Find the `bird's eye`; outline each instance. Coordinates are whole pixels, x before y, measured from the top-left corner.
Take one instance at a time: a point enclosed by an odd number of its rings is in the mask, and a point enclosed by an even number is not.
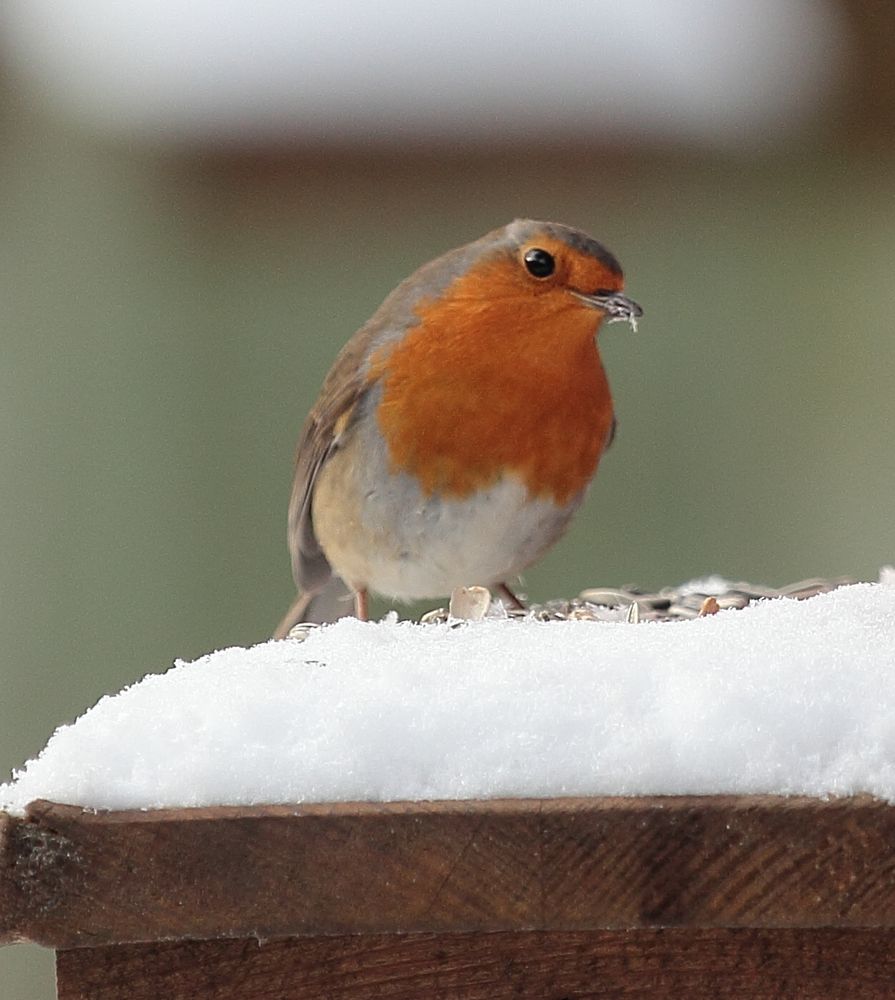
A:
[[[524,263],[529,273],[536,278],[546,278],[553,274],[555,267],[555,261],[553,256],[545,250],[538,248],[531,248],[524,255]]]
[[[614,294],[613,290],[605,289],[598,289],[594,294],[595,297],[602,298],[606,298]]]

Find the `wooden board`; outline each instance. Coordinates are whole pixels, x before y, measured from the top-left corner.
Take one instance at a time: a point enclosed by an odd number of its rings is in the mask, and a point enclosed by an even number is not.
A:
[[[380,935],[306,939],[188,942],[111,946],[60,952],[57,961],[59,1000],[335,1000],[585,1000],[589,998],[673,1000],[890,1000],[895,990],[895,930],[837,929],[652,930],[585,932],[518,932],[424,935]]]
[[[0,861],[0,940],[26,939],[58,948],[168,939],[261,938],[320,934],[526,930],[566,931],[660,927],[895,927],[895,808],[870,800],[684,797],[407,804],[357,804],[104,813],[42,802],[34,803],[25,819],[6,819]]]

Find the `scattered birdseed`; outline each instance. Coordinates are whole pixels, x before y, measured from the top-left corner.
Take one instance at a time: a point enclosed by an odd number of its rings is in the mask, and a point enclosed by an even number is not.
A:
[[[778,588],[743,582],[731,582],[712,577],[653,592],[644,591],[634,584],[618,588],[602,587],[587,588],[576,598],[551,600],[542,604],[534,603],[523,609],[497,610],[494,604],[488,616],[499,614],[514,619],[532,619],[540,621],[574,620],[638,622],[687,620],[729,609],[741,609],[756,601],[783,597],[801,600],[859,581],[850,577],[828,579],[814,578],[803,580]],[[448,609],[438,608],[427,612],[419,619],[422,624],[442,623],[448,620]]]

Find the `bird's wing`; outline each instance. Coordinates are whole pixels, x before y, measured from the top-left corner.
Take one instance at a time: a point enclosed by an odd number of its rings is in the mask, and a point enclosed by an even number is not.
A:
[[[374,314],[345,345],[326,378],[317,401],[304,424],[297,447],[293,487],[289,509],[288,538],[294,577],[300,591],[321,590],[331,577],[331,568],[314,533],[312,504],[316,476],[339,445],[375,380],[369,377],[365,364],[372,352],[386,349],[419,320],[415,310],[420,298],[435,294],[441,286],[430,279],[433,273],[442,275],[441,282],[449,281],[466,263],[469,252],[478,245],[454,251],[425,265],[393,290]]]
[[[343,348],[326,378],[317,401],[305,421],[296,450],[294,477],[288,515],[288,543],[291,555],[293,574],[297,587],[303,592],[320,590],[330,580],[331,568],[315,534],[313,522],[313,496],[316,479],[323,466],[338,447],[356,412],[358,404],[369,390],[370,386],[363,372],[363,362],[369,351],[373,331],[362,328]]]

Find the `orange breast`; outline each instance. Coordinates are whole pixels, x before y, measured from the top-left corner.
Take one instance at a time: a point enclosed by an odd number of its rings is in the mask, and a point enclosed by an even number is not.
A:
[[[612,399],[595,341],[598,314],[567,295],[500,295],[490,298],[471,286],[469,276],[455,283],[449,294],[418,309],[421,320],[397,345],[390,345],[372,358],[369,378],[382,380],[382,394],[378,417],[394,469],[414,474],[426,493],[462,497],[493,484],[505,472],[517,473],[532,494],[564,505],[586,486],[595,471],[612,422]],[[473,280],[488,280],[479,274]]]

